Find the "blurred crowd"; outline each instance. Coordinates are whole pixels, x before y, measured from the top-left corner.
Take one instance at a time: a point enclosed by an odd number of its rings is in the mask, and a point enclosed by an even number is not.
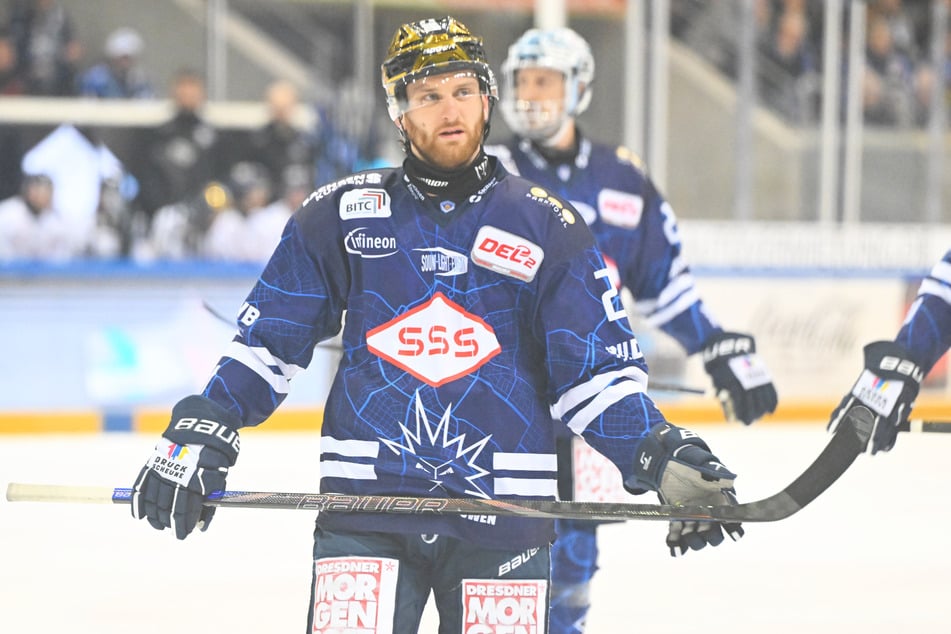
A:
[[[303,104],[314,111],[315,126],[301,127],[292,115],[303,106],[295,85],[277,80],[261,95],[269,120],[259,129],[227,135],[205,118],[206,88],[204,75],[194,69],[180,68],[167,87],[155,87],[142,60],[147,44],[142,32],[128,25],[114,29],[101,43],[82,42],[66,6],[57,0],[10,0],[5,20],[0,23],[0,97],[16,95],[102,99],[170,99],[174,112],[166,122],[154,128],[134,130],[133,152],[118,157],[95,130],[62,125],[27,146],[17,125],[0,124],[0,262],[28,259],[63,261],[78,258],[127,258],[140,261],[198,259],[263,262],[279,238],[284,222],[315,185],[384,161],[376,156],[381,130],[353,129],[360,117],[347,116],[366,104],[341,87],[335,104]],[[932,37],[940,37],[951,53],[951,39],[946,32],[932,33],[932,0],[868,0],[862,103],[866,124],[901,129],[926,125],[935,89],[946,90],[951,76],[951,63],[935,69],[930,56]],[[755,0],[757,101],[795,124],[814,124],[820,115],[824,8],[823,0]],[[741,3],[734,0],[673,0],[671,26],[674,37],[690,46],[728,77],[736,78]],[[847,51],[848,15],[842,28],[843,51]],[[848,78],[846,58],[842,78]]]
[[[946,59],[943,67],[935,68],[931,58],[932,37],[941,37],[946,55],[951,51],[951,37],[948,32],[933,33],[933,0],[867,0],[866,7],[865,71],[862,80],[862,106],[865,124],[906,128],[924,126],[928,119],[933,92],[938,85],[947,88],[951,75],[951,68]],[[754,19],[756,27],[756,80],[758,101],[795,123],[808,124],[818,120],[821,103],[825,2],[821,0],[754,0]],[[730,77],[737,77],[738,30],[740,3],[717,0],[674,0],[673,33]],[[844,2],[846,14],[841,34],[843,54],[841,110],[844,114],[845,84],[848,79],[848,2]]]
[[[5,23],[0,23],[0,96],[83,97],[98,99],[169,99],[174,113],[161,126],[128,130],[134,150],[120,160],[95,129],[63,124],[25,148],[22,132],[15,124],[0,124],[0,263],[21,260],[61,262],[82,258],[125,258],[140,261],[195,259],[240,262],[264,262],[277,244],[286,221],[318,183],[338,177],[375,161],[363,151],[366,142],[342,131],[331,110],[312,103],[318,125],[306,126],[296,116],[302,106],[297,87],[280,79],[270,84],[261,98],[267,109],[267,122],[259,128],[237,132],[219,130],[203,115],[207,99],[205,76],[195,69],[179,68],[165,90],[157,90],[142,62],[146,42],[139,30],[125,25],[112,31],[101,45],[99,55],[87,55],[88,43],[81,42],[67,8],[57,0],[11,0]]]

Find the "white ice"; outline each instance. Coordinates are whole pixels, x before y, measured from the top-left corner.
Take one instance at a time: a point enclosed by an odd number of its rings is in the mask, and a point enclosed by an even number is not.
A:
[[[888,455],[864,456],[823,496],[791,518],[776,523],[748,524],[744,539],[672,560],[664,546],[665,523],[650,521],[609,524],[601,529],[601,568],[594,582],[594,604],[589,621],[590,633],[814,634],[951,633],[951,435],[906,433]],[[313,513],[304,511],[220,509],[208,531],[181,541],[130,518],[128,506],[0,502],[0,633],[11,634],[95,633],[100,634],[276,634],[305,632]],[[0,485],[21,482],[128,487],[156,439],[150,435],[114,434],[103,435],[0,437]],[[761,498],[782,488],[813,460],[828,439],[822,424],[761,424],[748,428],[719,425],[696,427],[728,466],[740,474],[736,487],[742,500]],[[317,489],[317,435],[255,431],[244,434],[241,459],[227,482],[230,489],[312,491]],[[421,632],[437,632],[433,612],[427,611]]]

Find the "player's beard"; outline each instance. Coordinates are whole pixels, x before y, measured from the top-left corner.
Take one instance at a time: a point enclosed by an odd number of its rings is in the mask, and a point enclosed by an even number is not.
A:
[[[471,128],[462,123],[457,123],[431,131],[414,125],[407,116],[403,118],[403,126],[412,151],[421,160],[441,170],[452,171],[466,166],[477,156],[482,144],[485,121],[480,118]],[[449,130],[459,130],[462,132],[450,141],[439,135]]]

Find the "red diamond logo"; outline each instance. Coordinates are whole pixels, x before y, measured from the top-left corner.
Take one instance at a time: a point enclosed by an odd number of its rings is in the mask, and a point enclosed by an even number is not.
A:
[[[502,350],[491,326],[479,317],[468,312],[438,291],[429,301],[367,332],[366,338],[369,351],[382,358],[431,386],[437,387],[472,373]]]

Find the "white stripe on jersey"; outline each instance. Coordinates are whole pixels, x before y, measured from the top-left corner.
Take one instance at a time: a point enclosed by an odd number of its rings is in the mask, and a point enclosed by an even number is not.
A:
[[[289,381],[301,370],[300,366],[285,363],[275,357],[265,347],[251,347],[233,340],[226,349],[224,355],[238,361],[253,371],[269,384],[274,391],[279,394],[287,394],[289,390]],[[268,366],[276,366],[281,372],[277,373]]]
[[[494,494],[499,495],[532,496],[540,496],[555,497],[557,494],[557,480],[553,478],[546,480],[502,477],[494,479]]]
[[[493,454],[493,468],[497,470],[524,471],[542,471],[557,472],[557,456],[553,454],[523,453],[497,452]]]
[[[566,413],[599,393],[612,383],[618,380],[629,378],[640,384],[642,389],[636,391],[644,391],[648,381],[647,373],[635,366],[629,366],[622,369],[596,375],[590,380],[566,391],[550,409],[552,417],[561,420]]]
[[[945,283],[951,285],[951,263],[944,261],[942,261],[935,265],[930,274],[930,276],[935,278],[940,281]]]
[[[951,305],[951,286],[948,286],[951,282],[946,284],[932,279],[924,279],[921,284],[918,293],[919,297],[926,294],[937,296],[947,304]]]
[[[697,295],[693,278],[690,273],[683,273],[670,280],[656,299],[646,299],[635,302],[635,308],[640,315],[648,316],[656,311],[661,310],[667,311],[669,305],[677,301],[680,296],[685,293],[690,293],[695,296]]]
[[[374,458],[378,457],[380,446],[379,442],[353,439],[346,439],[342,440],[329,436],[322,436],[320,440],[320,454],[330,453],[337,454],[349,457],[367,457]]]
[[[701,300],[699,294],[695,288],[692,288],[684,293],[673,303],[666,306],[661,310],[655,312],[645,319],[645,323],[653,327],[659,328],[673,319],[686,310],[695,303]]]
[[[603,390],[591,401],[574,415],[568,423],[569,428],[580,436],[588,425],[610,406],[623,398],[632,394],[645,392],[645,386],[633,380],[626,380],[615,384]]]
[[[367,464],[339,461],[324,461],[319,463],[319,474],[321,479],[328,477],[335,477],[356,480],[375,480],[377,478],[373,464]]]

